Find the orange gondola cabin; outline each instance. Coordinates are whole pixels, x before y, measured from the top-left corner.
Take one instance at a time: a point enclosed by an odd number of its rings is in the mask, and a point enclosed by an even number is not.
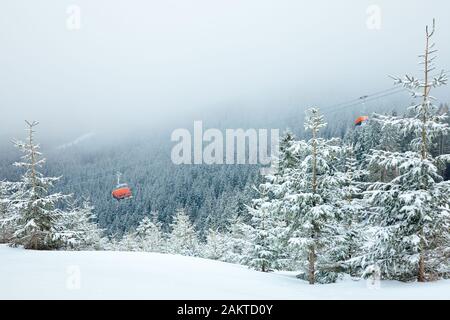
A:
[[[124,184],[118,184],[114,190],[112,191],[112,195],[115,199],[119,201],[120,200],[127,199],[132,197],[132,192],[130,188],[127,184],[123,183]]]
[[[367,116],[362,116],[358,117],[355,121],[355,126],[360,126],[366,123],[369,119],[369,117]]]

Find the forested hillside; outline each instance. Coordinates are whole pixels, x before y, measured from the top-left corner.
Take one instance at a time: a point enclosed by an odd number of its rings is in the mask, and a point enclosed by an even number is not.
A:
[[[170,131],[161,131],[153,134],[144,133],[136,137],[127,136],[115,142],[94,137],[73,145],[63,146],[50,146],[42,143],[43,150],[47,155],[47,163],[44,169],[46,174],[63,177],[55,186],[55,191],[59,191],[88,199],[92,202],[100,227],[105,228],[110,235],[121,235],[125,231],[135,227],[144,216],[157,216],[164,229],[168,228],[174,214],[178,208],[185,208],[203,237],[209,228],[217,228],[221,230],[226,226],[227,220],[235,214],[247,215],[245,207],[255,195],[254,185],[258,185],[262,178],[259,173],[260,165],[175,165],[171,162],[170,154],[173,144],[170,140]],[[382,139],[388,139],[390,135],[381,135],[380,127],[375,123],[370,123],[371,130],[355,128],[354,119],[360,115],[361,104],[351,108],[324,113],[329,124],[323,131],[323,137],[337,137],[355,145],[358,158],[381,143],[387,143]],[[308,137],[308,133],[303,130],[304,112],[299,108],[288,108],[284,115],[278,114],[274,120],[266,115],[245,119],[219,114],[208,123],[221,129],[242,127],[271,128],[280,128],[281,133],[288,128],[300,139]],[[4,143],[0,160],[0,176],[7,180],[14,181],[20,177],[20,170],[11,165],[20,156],[10,143]],[[134,198],[120,203],[111,198],[111,190],[115,187],[117,170],[122,173],[122,180],[132,186]],[[364,107],[366,112],[377,111],[387,113],[394,112],[389,104],[379,107],[376,102]],[[450,143],[443,136],[435,152],[446,153],[450,147]],[[405,139],[401,143],[407,146],[409,140]],[[193,125],[186,121],[186,128]]]

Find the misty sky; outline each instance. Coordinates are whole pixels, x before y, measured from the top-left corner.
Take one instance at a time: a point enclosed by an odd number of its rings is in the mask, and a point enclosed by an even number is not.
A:
[[[388,88],[393,84],[388,74],[402,75],[406,72],[418,73],[417,56],[424,48],[424,25],[436,18],[438,27],[435,40],[440,51],[437,67],[450,70],[450,2],[445,0],[422,1],[416,0],[335,1],[265,0],[75,0],[2,0],[0,14],[0,134],[9,135],[23,129],[23,119],[40,119],[42,131],[55,134],[64,127],[66,131],[84,133],[105,128],[121,128],[125,130],[135,127],[169,124],[187,115],[201,119],[202,111],[236,107],[258,107],[263,113],[266,108],[303,107],[313,104],[325,106]],[[366,25],[366,8],[374,4],[381,8],[381,30],[369,30]],[[81,10],[81,30],[69,30],[66,26],[67,6],[77,4]],[[450,101],[449,87],[434,93],[439,98]]]

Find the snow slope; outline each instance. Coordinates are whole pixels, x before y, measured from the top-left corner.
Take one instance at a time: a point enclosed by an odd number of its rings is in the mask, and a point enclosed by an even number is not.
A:
[[[274,273],[268,274],[250,270],[241,266],[204,259],[164,254],[136,252],[75,252],[53,251],[33,251],[11,248],[0,244],[0,299],[225,299],[446,299],[450,299],[450,280],[422,284],[414,283],[405,284],[393,281],[382,281],[379,289],[374,289],[367,285],[366,280],[356,281],[349,279],[336,284],[311,286],[299,280],[289,273]]]

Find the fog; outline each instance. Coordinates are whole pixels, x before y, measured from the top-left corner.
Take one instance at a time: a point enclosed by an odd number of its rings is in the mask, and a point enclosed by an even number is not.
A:
[[[0,14],[0,135],[8,137],[22,133],[24,119],[35,119],[41,122],[39,129],[44,136],[81,136],[95,132],[107,131],[130,132],[138,128],[177,127],[183,120],[225,115],[239,117],[242,110],[253,110],[260,113],[281,112],[290,108],[303,108],[311,104],[327,106],[388,88],[393,84],[388,74],[402,75],[410,71],[419,74],[418,57],[424,46],[424,26],[436,18],[437,30],[435,41],[439,50],[438,68],[450,69],[450,5],[449,1],[389,0],[366,1],[234,0],[84,0],[66,1],[44,0],[3,0]],[[367,7],[374,4],[381,9],[380,30],[367,27]],[[67,28],[68,6],[74,4],[80,7],[80,30]],[[438,98],[446,102],[450,100],[449,88],[434,92]]]

